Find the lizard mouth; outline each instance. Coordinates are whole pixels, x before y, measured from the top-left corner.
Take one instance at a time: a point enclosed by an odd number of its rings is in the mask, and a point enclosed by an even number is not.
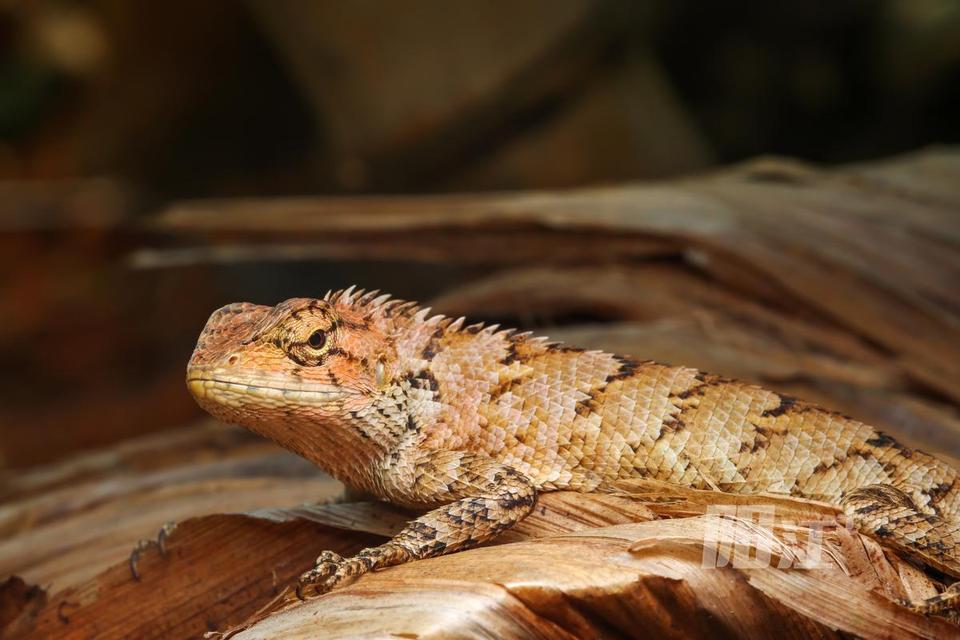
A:
[[[278,407],[288,404],[323,404],[342,399],[351,394],[340,387],[313,383],[298,383],[294,384],[266,379],[235,377],[219,373],[215,374],[205,374],[188,372],[186,383],[192,395],[199,401],[212,401],[230,404],[255,399],[268,402]]]

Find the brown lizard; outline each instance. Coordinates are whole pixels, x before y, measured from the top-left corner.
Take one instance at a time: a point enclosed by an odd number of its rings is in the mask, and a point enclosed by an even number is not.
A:
[[[434,315],[411,303],[350,289],[316,299],[294,298],[272,307],[239,302],[219,309],[208,320],[187,368],[187,384],[200,405],[219,419],[252,429],[315,463],[346,484],[398,505],[430,509],[388,542],[346,559],[326,551],[300,580],[298,594],[319,594],[375,569],[468,548],[488,540],[521,520],[533,509],[538,492],[561,490],[599,492],[626,478],[653,478],[692,487],[742,493],[775,492],[837,503],[860,530],[954,578],[960,578],[960,496],[956,470],[935,457],[906,447],[862,422],[759,387],[685,368],[563,346],[534,336]],[[956,584],[940,595],[909,606],[924,613],[937,613],[960,605],[960,589]]]

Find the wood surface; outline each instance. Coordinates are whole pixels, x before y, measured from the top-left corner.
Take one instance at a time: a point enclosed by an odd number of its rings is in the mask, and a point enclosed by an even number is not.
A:
[[[90,385],[81,404],[6,408],[0,429],[7,467],[0,477],[0,579],[1,637],[199,637],[207,631],[230,631],[240,637],[490,637],[707,637],[719,633],[749,637],[953,637],[957,629],[945,620],[915,616],[890,600],[932,595],[938,580],[843,527],[832,508],[799,500],[763,499],[783,517],[771,525],[724,529],[720,533],[789,566],[703,568],[706,531],[717,523],[710,508],[733,501],[729,496],[632,483],[616,496],[543,495],[534,515],[495,545],[371,574],[341,591],[305,604],[292,601],[287,586],[325,548],[345,554],[383,540],[412,514],[352,496],[305,462],[255,437],[178,409],[169,429],[142,436],[151,415],[186,398],[181,361],[159,359],[148,386]],[[180,344],[187,353],[206,313],[225,300],[216,283],[248,266],[265,277],[269,292],[297,288],[309,296],[352,283],[426,301],[441,312],[529,328],[579,346],[601,348],[747,379],[839,410],[889,431],[910,444],[954,459],[960,456],[960,158],[954,149],[934,149],[882,162],[827,169],[771,158],[688,179],[568,191],[426,197],[252,199],[179,202],[140,221],[100,222],[97,233],[124,238],[123,249],[99,258],[118,282],[202,283],[179,311],[175,286],[150,310],[151,324],[122,348],[134,354],[158,327],[168,327],[165,345]],[[72,417],[95,427],[98,414],[111,422],[110,440],[71,439]],[[0,334],[24,362],[41,351],[26,349],[23,335],[52,335],[11,325]],[[167,522],[175,522],[162,546],[145,545],[134,580],[127,559],[139,539],[153,539]],[[106,337],[118,321],[136,322],[132,298],[130,312],[105,314],[102,326],[76,328]],[[20,463],[20,453],[53,433],[46,464]],[[275,285],[284,264],[304,266],[297,281]],[[139,418],[100,407],[157,406]],[[72,317],[38,304],[36,318],[56,316],[63,328]],[[815,548],[822,552],[814,569],[798,565]],[[94,370],[111,357],[79,353]],[[18,273],[6,286],[35,282]],[[121,348],[102,338],[103,355]],[[811,547],[810,536],[823,529],[822,540]]]

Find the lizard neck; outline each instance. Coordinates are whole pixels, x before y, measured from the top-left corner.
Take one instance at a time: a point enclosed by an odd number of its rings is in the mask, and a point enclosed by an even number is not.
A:
[[[345,406],[342,415],[320,417],[299,411],[289,411],[284,415],[273,416],[269,419],[253,421],[247,420],[238,421],[244,426],[308,460],[345,484],[364,490],[370,490],[373,482],[374,471],[390,449],[392,443],[379,432],[364,426],[364,418],[372,409],[372,404],[365,406]]]
[[[491,392],[520,373],[521,359],[528,351],[543,349],[542,341],[528,341],[525,334],[511,338],[512,333],[478,325],[463,327],[462,320],[439,319],[398,325],[394,345],[397,366],[392,373],[398,399],[402,397],[405,433],[397,442],[402,445],[413,439],[418,442],[457,449],[467,446],[477,430],[483,427],[481,408],[490,402]]]

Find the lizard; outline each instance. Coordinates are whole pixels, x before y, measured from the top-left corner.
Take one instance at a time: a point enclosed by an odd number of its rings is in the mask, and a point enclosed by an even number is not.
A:
[[[203,329],[187,367],[187,386],[200,406],[219,420],[247,427],[309,460],[345,484],[397,505],[427,510],[388,541],[347,558],[326,550],[299,580],[296,591],[300,598],[315,597],[377,569],[466,549],[494,538],[530,513],[541,491],[604,492],[626,478],[651,478],[690,487],[746,494],[777,492],[836,504],[860,531],[955,579],[960,578],[960,486],[955,468],[853,418],[757,386],[688,368],[568,346],[532,334],[433,314],[415,303],[350,287],[319,298],[293,298],[272,306],[236,302],[214,311]],[[933,598],[904,604],[930,615],[959,608],[959,581]]]

